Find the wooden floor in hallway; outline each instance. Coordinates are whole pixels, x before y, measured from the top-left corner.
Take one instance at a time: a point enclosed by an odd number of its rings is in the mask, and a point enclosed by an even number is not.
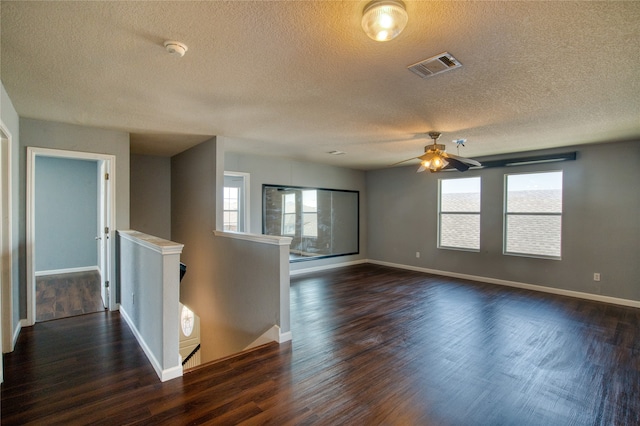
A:
[[[110,424],[184,425],[189,424],[256,425],[640,425],[640,309],[636,309],[371,265],[359,265],[291,277],[291,313],[293,341],[279,345],[274,343],[194,370],[175,380],[161,383],[119,313],[100,313],[40,323],[22,330],[15,352],[5,355],[5,380],[1,393],[2,424]]]
[[[36,321],[43,321],[96,312],[103,311],[104,307],[101,295],[101,280],[99,271],[84,271],[68,273],[46,275],[36,277]]]

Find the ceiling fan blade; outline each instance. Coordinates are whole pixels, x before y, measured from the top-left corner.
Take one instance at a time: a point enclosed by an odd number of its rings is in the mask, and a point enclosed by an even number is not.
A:
[[[461,172],[467,171],[469,169],[469,165],[466,164],[456,159],[449,157],[448,159],[449,165],[450,165],[456,169]]]
[[[475,160],[458,156],[448,153],[444,152],[443,155],[448,158],[453,159],[471,166],[474,166],[481,167],[481,163]]]
[[[421,157],[414,157],[409,159],[403,160],[399,162],[394,163],[389,166],[390,167],[410,161],[420,158]]]

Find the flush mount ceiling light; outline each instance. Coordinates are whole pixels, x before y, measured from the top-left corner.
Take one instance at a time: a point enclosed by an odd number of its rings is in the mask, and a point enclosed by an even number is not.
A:
[[[188,49],[188,47],[183,43],[176,41],[166,41],[165,40],[164,45],[167,51],[171,54],[177,57],[181,57],[185,54]]]
[[[362,24],[363,29],[370,38],[377,41],[386,41],[391,40],[400,34],[407,24],[408,18],[404,3],[399,0],[374,0],[367,4],[363,11]]]

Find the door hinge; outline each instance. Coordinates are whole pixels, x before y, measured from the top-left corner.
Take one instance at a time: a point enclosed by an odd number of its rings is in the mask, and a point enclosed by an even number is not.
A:
[[[109,288],[109,283],[110,285],[109,281],[105,281],[105,285],[104,283],[105,288]]]
[[[110,230],[109,227],[105,227],[104,229],[104,233],[107,234],[109,234]]]
[[[105,173],[105,180],[109,180],[109,173]]]

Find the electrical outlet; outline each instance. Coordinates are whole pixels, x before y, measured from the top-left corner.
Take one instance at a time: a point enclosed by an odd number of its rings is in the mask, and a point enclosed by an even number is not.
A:
[[[600,273],[594,273],[593,275],[593,279],[594,281],[598,281],[598,283],[601,279],[601,277]]]
[[[420,251],[416,252],[416,258],[420,258],[420,252],[418,252]]]

